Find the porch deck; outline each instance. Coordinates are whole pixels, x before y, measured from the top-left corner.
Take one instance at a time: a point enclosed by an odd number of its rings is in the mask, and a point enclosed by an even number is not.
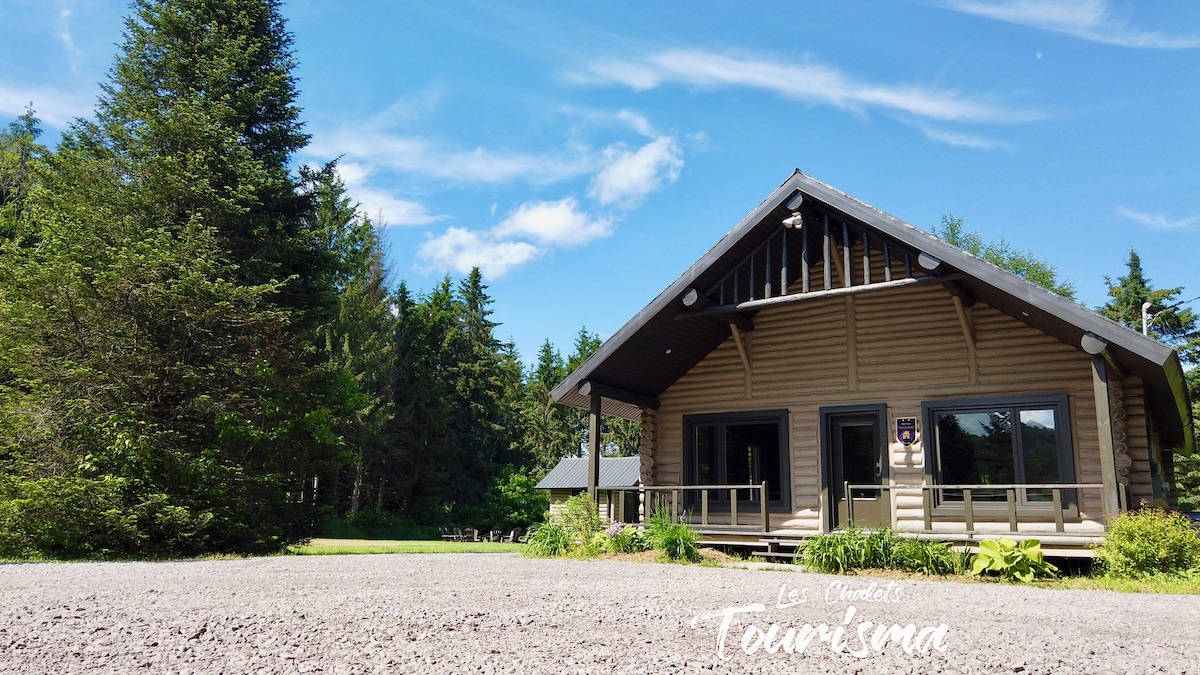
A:
[[[1077,506],[1082,492],[1103,490],[1102,484],[910,485],[853,485],[844,484],[842,495],[865,490],[877,491],[880,495],[893,492],[921,492],[921,526],[912,528],[913,518],[901,521],[891,509],[889,522],[855,522],[854,499],[844,502],[845,521],[869,531],[889,527],[901,537],[945,541],[960,549],[977,550],[980,541],[1004,537],[1018,541],[1037,538],[1048,555],[1064,557],[1092,557],[1091,545],[1104,540],[1106,518],[1098,519],[1080,513]],[[634,488],[598,487],[597,498],[609,503],[616,520],[640,525],[656,509],[668,510],[672,520],[684,522],[700,533],[703,545],[744,547],[766,557],[791,557],[804,540],[823,531],[789,525],[791,514],[772,512],[763,496],[769,494],[767,483],[753,485],[642,486]],[[639,494],[640,509],[636,514],[623,513],[624,496],[631,491]],[[1030,489],[1050,498],[1045,502],[1020,503]],[[1121,511],[1126,510],[1126,499],[1119,500]],[[995,500],[999,492],[1005,495],[1002,503]]]

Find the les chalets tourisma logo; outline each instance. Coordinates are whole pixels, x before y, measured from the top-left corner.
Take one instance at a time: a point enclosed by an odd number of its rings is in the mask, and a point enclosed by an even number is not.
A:
[[[764,628],[752,621],[765,616],[768,608],[762,602],[727,608],[695,617],[690,621],[693,628],[717,626],[716,650],[720,659],[727,661],[732,659],[730,639],[740,629],[740,647],[743,653],[751,655],[761,652],[768,654],[801,655],[809,648],[821,645],[835,653],[844,653],[857,658],[865,658],[882,652],[890,647],[911,655],[927,655],[934,651],[946,652],[949,625],[918,627],[914,624],[904,625],[871,622],[861,615],[854,603],[873,603],[877,605],[888,605],[902,602],[897,582],[873,583],[855,589],[840,581],[832,581],[819,600],[829,607],[845,605],[845,610],[840,623],[801,624],[773,622]],[[809,588],[791,587],[785,582],[780,588],[773,607],[776,611],[794,608],[800,613],[810,599]]]

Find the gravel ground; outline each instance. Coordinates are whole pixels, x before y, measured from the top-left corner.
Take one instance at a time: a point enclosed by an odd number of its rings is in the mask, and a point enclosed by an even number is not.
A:
[[[0,564],[0,673],[132,672],[137,673],[709,673],[1200,673],[1200,597],[1047,590],[995,584],[837,577],[802,573],[601,561],[529,560],[508,554],[281,557],[241,560],[155,563]],[[883,633],[877,650],[872,639],[877,625],[913,625],[916,635],[906,652],[902,640]],[[760,611],[724,612],[758,603]],[[722,651],[720,629],[729,617]]]

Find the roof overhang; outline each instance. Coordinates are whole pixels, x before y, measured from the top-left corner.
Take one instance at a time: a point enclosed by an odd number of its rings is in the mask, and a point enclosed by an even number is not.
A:
[[[717,315],[703,320],[675,321],[676,316],[688,310],[682,297],[689,289],[711,286],[735,267],[748,251],[753,251],[791,214],[785,205],[797,192],[803,194],[805,209],[817,209],[864,228],[899,246],[940,259],[961,290],[1002,312],[1078,349],[1087,335],[1101,340],[1110,363],[1143,380],[1164,446],[1194,451],[1191,414],[1182,367],[1174,350],[943,241],[797,170],[793,175],[627,323],[552,392],[556,402],[587,410],[591,398],[579,389],[587,382],[593,390],[629,394],[619,398],[603,397],[603,413],[638,420],[646,402],[657,397],[731,335],[730,322]],[[749,320],[759,310],[750,309],[740,315]]]

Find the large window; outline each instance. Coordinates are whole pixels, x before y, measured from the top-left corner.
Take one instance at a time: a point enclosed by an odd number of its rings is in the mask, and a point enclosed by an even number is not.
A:
[[[1056,484],[1074,482],[1074,473],[1067,396],[1060,395],[1048,397],[1006,398],[925,403],[927,466],[936,484],[954,485]],[[1018,503],[1025,505],[1047,504],[1053,499],[1049,488],[1025,488],[1017,491]],[[972,489],[972,501],[1003,502],[1007,499],[1005,490]],[[962,490],[941,490],[940,502],[962,502]],[[1064,502],[1072,500],[1070,495],[1064,495]]]
[[[787,509],[790,503],[788,486],[788,452],[786,426],[787,410],[685,416],[685,483],[695,485],[757,485],[766,480],[770,506]],[[728,494],[718,490],[710,495],[710,500],[716,503],[728,500]],[[757,499],[757,492],[739,491],[739,500]]]

